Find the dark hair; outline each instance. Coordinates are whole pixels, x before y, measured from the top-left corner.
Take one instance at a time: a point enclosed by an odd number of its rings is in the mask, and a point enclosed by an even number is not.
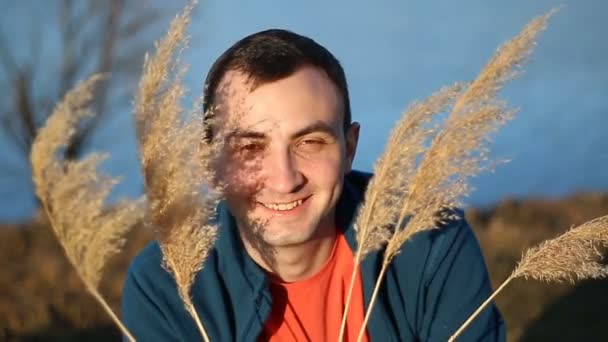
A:
[[[248,76],[254,87],[261,84],[278,80],[289,76],[304,66],[312,66],[323,70],[341,93],[344,111],[344,131],[348,128],[351,122],[351,114],[347,84],[344,71],[339,62],[328,50],[310,38],[283,29],[270,29],[250,35],[238,41],[222,54],[211,67],[205,82],[203,108],[205,112],[214,105],[217,88],[225,74],[229,71],[239,71]],[[207,132],[207,138],[211,138],[211,132]]]

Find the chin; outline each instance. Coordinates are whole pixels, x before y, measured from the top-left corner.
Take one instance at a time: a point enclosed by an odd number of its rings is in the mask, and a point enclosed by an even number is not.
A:
[[[300,225],[287,230],[285,225],[281,225],[281,227],[273,227],[272,223],[262,232],[262,239],[267,244],[274,247],[284,247],[300,245],[315,239],[317,234],[316,227],[306,226],[308,227],[303,227]]]

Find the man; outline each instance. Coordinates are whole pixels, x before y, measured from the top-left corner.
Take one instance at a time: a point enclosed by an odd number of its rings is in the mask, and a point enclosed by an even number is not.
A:
[[[226,185],[225,200],[218,208],[219,237],[192,289],[193,302],[212,341],[337,341],[351,275],[356,241],[352,223],[356,208],[361,202],[370,175],[351,170],[358,142],[359,124],[352,122],[345,73],[332,53],[310,39],[285,30],[268,30],[251,35],[234,44],[213,65],[206,80],[205,106],[218,106],[218,114],[234,120],[239,128],[227,136],[229,147],[216,171]],[[364,338],[373,341],[445,341],[491,292],[486,269],[477,241],[464,219],[451,222],[439,229],[417,235],[405,245],[390,267],[375,305]],[[126,325],[136,338],[143,341],[199,341],[201,337],[194,322],[184,309],[171,276],[161,266],[161,251],[154,242],[135,259],[129,270],[123,294],[123,314]],[[355,341],[379,270],[382,250],[367,257],[361,265],[356,281],[354,294],[347,318],[346,340]],[[505,339],[504,325],[496,307],[491,306],[460,336],[462,341],[501,341]]]

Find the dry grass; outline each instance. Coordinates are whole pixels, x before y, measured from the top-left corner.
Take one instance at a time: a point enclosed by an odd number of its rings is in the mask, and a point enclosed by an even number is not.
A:
[[[466,216],[473,227],[481,245],[489,270],[493,288],[499,287],[513,272],[525,251],[566,232],[568,227],[576,226],[608,212],[608,196],[597,194],[580,194],[557,200],[533,199],[504,201],[496,207],[483,210],[470,210]],[[605,319],[605,307],[608,301],[605,290],[608,283],[608,279],[584,281],[575,285],[568,282],[557,283],[531,282],[522,278],[513,280],[509,286],[509,290],[494,299],[506,321],[508,332],[507,337],[509,341],[580,340],[607,340],[608,332],[604,327]],[[565,331],[564,326],[570,327]]]
[[[416,166],[417,158],[427,150],[425,144],[436,131],[436,127],[428,127],[435,115],[447,109],[460,92],[460,85],[455,85],[441,90],[424,101],[412,105],[405,112],[390,134],[386,149],[379,158],[374,168],[374,176],[371,180],[365,195],[366,200],[359,211],[355,220],[355,228],[357,232],[358,250],[361,259],[384,244],[388,238],[390,224],[394,224],[398,213],[394,210],[403,206],[404,194],[407,194],[408,188],[416,173]]]
[[[39,132],[32,146],[31,160],[36,193],[58,239],[62,245],[69,260],[75,268],[88,290],[100,303],[124,333],[132,339],[128,332],[100,294],[98,288],[104,267],[109,259],[120,251],[125,242],[124,236],[132,226],[142,218],[141,203],[124,201],[111,210],[106,210],[104,203],[113,185],[117,183],[116,179],[100,175],[96,171],[98,165],[105,157],[96,153],[80,161],[65,161],[59,156],[75,133],[79,123],[84,118],[93,114],[88,108],[93,98],[94,85],[100,80],[100,76],[94,76],[72,89],[57,106],[45,125]]]
[[[446,109],[449,105],[460,92],[460,85],[455,85],[443,89],[423,101],[411,105],[403,114],[401,118],[391,133],[385,150],[376,163],[374,170],[374,176],[370,181],[365,194],[366,199],[357,214],[354,224],[358,246],[355,256],[355,269],[352,274],[340,331],[339,340],[343,340],[345,331],[346,319],[350,305],[355,277],[360,263],[366,256],[386,243],[391,233],[389,229],[396,217],[395,208],[400,207],[409,182],[414,175],[416,160],[425,150],[425,144],[435,131],[434,127],[428,127],[435,115]]]
[[[539,33],[545,29],[548,19],[557,12],[556,8],[543,15],[534,18],[518,35],[501,46],[497,52],[490,60],[478,77],[457,102],[454,107],[454,111],[467,111],[466,107],[475,104],[487,102],[494,102],[495,97],[506,81],[510,80],[518,74],[517,70],[531,53],[532,49],[536,43],[536,39]]]
[[[146,215],[146,223],[154,229],[163,254],[163,265],[175,278],[178,291],[186,309],[194,319],[204,339],[208,340],[207,334],[191,299],[190,290],[197,272],[201,270],[204,262],[217,236],[217,227],[209,223],[214,216],[220,193],[213,186],[215,176],[211,168],[219,144],[212,144],[204,141],[205,132],[202,113],[195,111],[188,118],[180,104],[185,91],[182,79],[186,69],[179,61],[180,52],[187,46],[186,30],[189,25],[194,4],[190,4],[173,20],[167,33],[157,44],[155,56],[146,59],[135,110],[138,138],[149,206]]]
[[[484,169],[488,149],[486,143],[490,134],[512,117],[513,112],[495,97],[505,82],[516,75],[516,68],[520,67],[530,53],[540,32],[545,28],[550,13],[534,19],[515,37],[504,44],[494,55],[476,78],[456,101],[442,131],[435,137],[429,150],[425,155],[413,179],[409,182],[405,198],[396,222],[398,228],[408,216],[407,229],[396,230],[394,236],[388,244],[387,250],[389,257],[398,251],[403,243],[415,233],[436,226],[436,213],[443,208],[449,208],[461,205],[460,199],[470,193],[466,179]]]
[[[511,281],[518,277],[531,278],[543,281],[568,281],[573,283],[577,280],[608,278],[608,267],[605,263],[604,256],[605,252],[608,247],[608,214],[587,222],[570,230],[556,238],[544,242],[527,250],[516,268],[512,273],[492,294],[463,324],[450,338],[450,341],[454,341],[497,295],[501,293]]]
[[[189,291],[217,235],[217,229],[209,224],[219,200],[218,192],[212,187],[213,174],[211,165],[218,146],[201,142],[204,135],[203,115],[186,120],[180,102],[185,92],[182,79],[186,69],[179,61],[179,53],[187,44],[186,33],[194,2],[174,19],[167,34],[156,46],[157,50],[153,58],[146,58],[136,105],[137,136],[140,144],[147,199],[145,214],[142,201],[122,202],[111,210],[104,209],[104,201],[117,180],[97,174],[96,169],[105,156],[95,154],[81,161],[65,162],[57,157],[77,130],[80,120],[93,114],[87,109],[94,97],[93,89],[100,76],[94,76],[71,91],[58,106],[46,125],[40,132],[34,144],[31,156],[37,192],[51,224],[63,246],[70,261],[75,267],[89,290],[130,340],[135,340],[121,323],[98,291],[103,267],[109,258],[118,253],[125,242],[124,236],[130,227],[144,218],[146,224],[154,228],[163,253],[164,266],[175,278],[179,294],[187,310],[195,320],[205,340],[208,338],[191,300]]]
[[[0,225],[0,258],[3,262],[0,268],[0,341],[120,341],[120,331],[113,324],[109,317],[88,293],[74,269],[67,259],[44,215],[40,219],[26,224],[14,225]],[[608,279],[584,282],[579,284],[526,281],[522,278],[514,280],[507,290],[495,299],[506,321],[508,341],[600,341],[608,339],[608,332],[605,328],[605,310],[608,300],[605,289],[608,284]],[[481,245],[494,288],[510,275],[525,250],[564,232],[567,227],[577,225],[608,212],[608,196],[599,194],[581,194],[557,200],[530,199],[518,201],[510,200],[488,209],[467,211],[467,216]],[[108,261],[100,285],[100,291],[114,310],[120,312],[121,292],[127,268],[131,260],[153,237],[149,230],[137,226],[127,234],[127,243],[120,254]]]
[[[570,230],[559,237],[543,242],[539,246],[531,248],[525,252],[519,264],[512,274],[511,278],[522,277],[545,281],[569,281],[573,283],[578,280],[591,279],[599,279],[608,277],[608,268],[602,259],[605,251],[608,246],[608,215],[587,222]]]
[[[39,218],[25,224],[13,225],[0,225],[0,259],[5,261],[0,269],[0,341],[120,341],[122,333],[107,313],[88,292],[76,269],[65,256],[65,252],[55,235],[45,214],[41,213]],[[114,312],[119,313],[121,293],[129,262],[150,239],[150,235],[136,225],[126,236],[127,241],[121,252],[107,261],[98,288]]]
[[[512,114],[495,96],[504,83],[516,75],[516,70],[530,53],[537,35],[553,12],[535,19],[516,37],[502,47],[462,95],[458,86],[447,88],[409,109],[392,133],[386,150],[375,167],[375,175],[366,194],[366,201],[356,220],[357,238],[360,246],[356,254],[356,266],[368,253],[387,243],[383,266],[361,332],[364,332],[384,272],[405,241],[418,232],[436,227],[438,222],[451,217],[437,215],[443,208],[459,206],[459,200],[470,191],[465,180],[485,168],[487,150],[484,144],[488,135],[511,118]],[[202,117],[186,120],[180,102],[185,92],[182,79],[186,69],[179,62],[179,53],[187,44],[186,33],[193,5],[189,5],[172,23],[168,33],[157,45],[156,55],[146,61],[136,104],[137,133],[140,144],[148,200],[145,221],[155,229],[163,254],[164,265],[173,275],[186,308],[195,320],[204,339],[208,338],[190,298],[190,288],[217,235],[217,227],[207,224],[214,215],[220,191],[214,187],[213,162],[219,147],[201,140],[205,133]],[[98,291],[104,265],[125,245],[124,234],[142,218],[141,202],[125,202],[111,210],[104,209],[104,201],[117,180],[98,175],[95,169],[105,156],[93,155],[81,161],[66,162],[57,157],[75,131],[79,120],[91,114],[87,108],[93,97],[92,88],[98,80],[96,76],[78,86],[60,103],[34,143],[31,156],[37,193],[66,254],[88,289],[123,330],[122,325]],[[608,277],[608,269],[602,262],[601,248],[608,248],[608,216],[604,216],[569,231],[526,252],[519,265],[490,299],[500,292],[513,279],[521,277],[552,281]],[[451,114],[439,134],[430,124],[433,115],[444,110],[453,103]],[[424,145],[436,134],[428,150]],[[421,162],[417,165],[418,157],[423,155]]]
[[[394,189],[401,198],[395,196],[397,201],[383,210],[375,212],[378,222],[371,229],[378,227],[394,227],[389,235],[381,269],[363,325],[360,331],[358,341],[362,338],[384,274],[393,258],[398,254],[403,244],[416,233],[438,227],[440,222],[452,219],[450,211],[445,209],[459,206],[462,198],[470,192],[466,179],[487,168],[487,149],[486,144],[489,134],[508,121],[514,113],[495,97],[505,82],[516,75],[516,68],[520,66],[532,50],[537,36],[545,27],[552,12],[534,19],[515,37],[503,45],[490,60],[477,77],[455,101],[442,130],[433,137],[430,147],[424,152],[424,141],[429,136],[423,125],[416,125],[421,131],[419,141],[412,141],[415,147],[412,156],[405,156],[407,162],[398,166],[403,168],[394,175],[391,181],[370,183],[370,194],[392,192],[391,186],[398,186]],[[400,141],[392,136],[386,153],[382,158],[402,156],[387,153],[402,146],[389,146]],[[415,165],[416,155],[425,152],[419,165]],[[365,249],[369,244],[380,245],[379,240],[372,243],[359,242]],[[382,163],[398,165],[397,161],[381,159]],[[440,106],[432,109],[439,110],[452,102],[447,101]],[[372,195],[368,200],[376,198]]]

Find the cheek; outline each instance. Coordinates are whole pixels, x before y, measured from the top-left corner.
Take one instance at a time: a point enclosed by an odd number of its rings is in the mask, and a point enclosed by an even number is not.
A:
[[[310,180],[319,185],[328,186],[334,185],[344,174],[345,161],[339,150],[336,148],[332,153],[306,158],[300,158],[300,169],[305,176]]]
[[[262,184],[261,173],[261,163],[258,161],[248,161],[244,162],[228,159],[224,159],[222,165],[219,169],[219,178],[225,187],[225,192],[227,196],[236,197],[245,197],[255,193],[260,189]]]

